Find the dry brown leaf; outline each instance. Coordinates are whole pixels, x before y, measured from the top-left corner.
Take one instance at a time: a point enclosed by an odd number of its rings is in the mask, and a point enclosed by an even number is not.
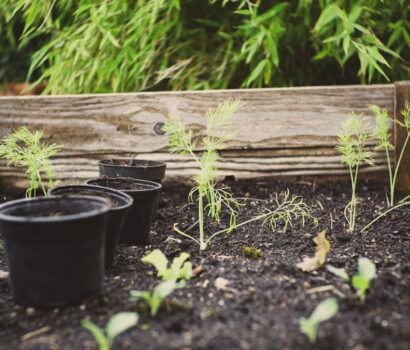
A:
[[[302,262],[298,263],[296,266],[305,272],[310,272],[316,270],[324,264],[327,254],[330,249],[330,244],[326,237],[326,232],[327,231],[323,230],[313,239],[317,246],[315,254],[313,257],[305,257]]]
[[[220,290],[224,290],[228,289],[227,286],[230,282],[230,281],[221,277],[217,277],[215,281],[215,287]]]

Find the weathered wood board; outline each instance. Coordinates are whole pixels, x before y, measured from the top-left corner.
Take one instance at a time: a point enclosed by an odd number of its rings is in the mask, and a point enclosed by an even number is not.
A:
[[[140,158],[162,159],[168,162],[167,177],[192,177],[196,168],[194,163],[183,157],[169,154],[166,150],[167,136],[161,133],[160,125],[170,116],[179,115],[187,125],[199,136],[205,127],[204,112],[227,98],[240,98],[247,103],[234,117],[235,138],[221,154],[220,167],[222,176],[232,175],[239,178],[297,175],[329,175],[346,174],[346,168],[341,165],[339,156],[335,149],[338,134],[342,123],[352,110],[374,121],[367,106],[374,103],[394,114],[394,84],[386,85],[285,88],[183,92],[161,92],[113,94],[13,97],[0,97],[0,138],[11,132],[13,128],[23,124],[35,128],[43,128],[48,141],[64,145],[64,149],[53,162],[58,179],[64,182],[80,182],[98,174],[97,160],[114,155],[127,156],[136,155]],[[6,167],[5,162],[0,162],[0,177],[7,183],[20,183],[24,178],[24,173]],[[377,158],[375,167],[363,167],[365,172],[376,175],[386,172],[384,157],[380,154]]]

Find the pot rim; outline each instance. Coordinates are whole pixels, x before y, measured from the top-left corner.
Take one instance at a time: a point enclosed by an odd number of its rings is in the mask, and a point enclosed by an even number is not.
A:
[[[110,204],[108,200],[104,198],[96,196],[74,196],[54,196],[31,198],[24,198],[6,202],[0,205],[0,221],[3,221],[19,223],[49,223],[66,222],[78,220],[95,216],[101,214],[107,213],[110,209]],[[98,208],[74,214],[55,216],[44,216],[34,217],[20,216],[4,214],[3,211],[7,209],[25,206],[28,205],[34,205],[39,202],[53,202],[69,201],[72,200],[79,200],[93,202],[91,201],[98,202],[102,205]]]
[[[120,180],[118,181],[124,180],[131,181],[140,185],[147,185],[147,188],[141,189],[115,189],[126,193],[146,192],[155,192],[162,189],[162,185],[159,183],[147,180],[131,178],[129,177],[111,177],[101,176],[101,177],[90,179],[85,182],[85,184],[90,185],[107,188],[112,188],[104,185],[91,184],[90,182],[95,181],[107,179],[110,180]]]
[[[148,168],[152,169],[159,168],[164,168],[166,167],[166,163],[162,161],[145,159],[141,159],[137,158],[131,160],[135,161],[148,162],[152,164],[152,165],[143,166],[137,165],[132,165],[112,164],[108,164],[107,162],[111,161],[122,160],[126,160],[128,161],[132,159],[128,158],[110,158],[108,159],[100,160],[99,163],[105,166],[110,167],[114,167],[131,168],[135,167],[140,168]]]
[[[87,184],[74,184],[72,185],[67,185],[57,186],[52,188],[48,190],[48,194],[53,197],[57,196],[61,196],[65,197],[70,196],[90,196],[94,197],[94,195],[92,194],[79,195],[75,193],[69,194],[63,193],[65,194],[59,194],[60,189],[62,191],[73,189],[73,190],[78,189],[79,191],[84,190],[93,190],[98,193],[102,188],[113,197],[120,198],[126,203],[118,206],[110,206],[110,210],[114,211],[121,210],[131,207],[134,201],[133,198],[126,193],[112,188],[95,185]],[[95,195],[95,197],[104,198],[103,196]]]

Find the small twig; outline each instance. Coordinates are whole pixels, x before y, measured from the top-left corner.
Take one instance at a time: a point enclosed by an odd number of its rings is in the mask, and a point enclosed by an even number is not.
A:
[[[51,329],[49,326],[44,326],[46,327],[43,327],[34,331],[27,333],[22,336],[21,336],[20,340],[23,342],[35,337],[36,337],[47,332]]]
[[[325,285],[323,286],[322,286],[311,288],[307,290],[306,291],[307,294],[321,293],[324,292],[331,291],[333,292],[342,298],[345,297],[345,294],[340,291],[332,285]]]

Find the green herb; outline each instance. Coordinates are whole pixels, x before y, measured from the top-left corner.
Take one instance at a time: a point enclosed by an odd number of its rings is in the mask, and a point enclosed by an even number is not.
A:
[[[246,247],[243,247],[243,253],[246,257],[257,260],[263,257],[263,254],[261,250],[255,247],[248,246],[244,246]]]
[[[352,277],[352,286],[357,290],[357,294],[361,301],[364,302],[366,297],[366,292],[370,287],[371,280],[376,277],[376,268],[374,263],[370,259],[366,258],[359,258],[358,265],[358,273]]]
[[[332,273],[346,282],[348,282],[350,281],[350,277],[345,270],[346,269],[340,268],[338,268],[331,265],[327,265],[326,268],[328,271]]]
[[[368,131],[369,129],[369,125],[367,121],[360,116],[352,113],[342,126],[342,131],[339,135],[337,148],[342,156],[342,162],[348,166],[351,181],[352,191],[351,202],[345,207],[345,217],[348,222],[350,232],[353,232],[355,228],[356,214],[356,208],[357,204],[356,197],[356,189],[359,171],[359,167],[363,162],[373,165],[373,153],[366,150],[366,144],[370,139],[371,137]]]
[[[358,261],[358,270],[357,274],[352,277],[351,282],[353,287],[357,290],[357,295],[363,303],[365,301],[366,293],[370,286],[371,280],[376,277],[376,267],[374,263],[370,259],[361,257]],[[350,278],[344,269],[335,267],[331,265],[327,265],[326,267],[328,271],[332,273],[346,282],[350,282]]]
[[[317,330],[320,324],[334,317],[337,313],[339,308],[337,300],[334,298],[327,298],[316,306],[315,310],[312,313],[307,319],[303,317],[299,319],[299,323],[301,332],[305,334],[308,338],[311,343],[315,343],[317,338]]]
[[[165,281],[190,280],[192,276],[192,263],[186,261],[190,256],[189,254],[184,252],[179,255],[179,257],[174,258],[172,263],[170,267],[168,267],[169,262],[165,255],[158,249],[155,249],[147,255],[142,258],[142,262],[153,265],[157,271],[157,276],[162,278]]]
[[[188,155],[196,162],[200,169],[198,174],[194,178],[195,185],[188,196],[191,201],[195,199],[198,203],[198,209],[199,239],[196,239],[188,234],[178,230],[179,233],[189,238],[199,244],[201,250],[205,250],[210,242],[210,239],[205,239],[204,224],[204,212],[206,211],[209,216],[219,222],[222,208],[228,209],[230,216],[230,224],[228,232],[232,231],[236,224],[236,220],[239,208],[239,203],[235,200],[230,192],[225,188],[218,188],[216,183],[217,171],[218,150],[223,148],[228,141],[232,139],[233,134],[229,129],[232,124],[232,117],[239,107],[244,105],[239,99],[228,100],[220,104],[215,108],[208,109],[206,116],[207,125],[206,134],[202,142],[205,149],[200,158],[195,152],[196,143],[193,140],[193,134],[192,130],[186,129],[180,119],[174,117],[169,119],[163,128],[169,134],[169,148],[171,152]]]
[[[27,127],[23,126],[15,130],[0,143],[0,158],[4,158],[8,160],[8,165],[25,168],[25,172],[28,182],[28,186],[26,193],[26,197],[35,197],[40,187],[44,195],[48,195],[42,179],[42,174],[46,177],[49,188],[53,187],[55,174],[52,169],[50,158],[59,152],[62,147],[54,144],[50,145],[41,141],[43,137],[43,130],[30,131]]]
[[[177,282],[174,279],[169,281],[164,281],[157,285],[152,292],[146,291],[130,291],[130,300],[132,301],[143,300],[147,303],[150,308],[150,312],[151,316],[155,316],[157,313],[164,299],[171,294],[177,289],[185,286],[185,281]]]
[[[387,161],[389,175],[390,195],[387,199],[388,206],[390,207],[394,205],[395,186],[402,159],[408,143],[410,139],[410,104],[406,100],[405,107],[401,112],[404,118],[402,122],[395,120],[394,122],[398,124],[406,130],[407,135],[394,168],[390,157],[390,151],[394,149],[394,145],[390,143],[391,135],[389,128],[390,119],[386,109],[381,109],[375,105],[370,106],[370,109],[376,114],[376,127],[374,135],[378,142],[377,148],[385,150]]]
[[[114,340],[118,335],[124,332],[138,323],[138,314],[133,312],[120,312],[110,318],[104,330],[92,322],[90,320],[86,319],[82,321],[82,326],[93,334],[98,345],[100,350],[110,350]]]

